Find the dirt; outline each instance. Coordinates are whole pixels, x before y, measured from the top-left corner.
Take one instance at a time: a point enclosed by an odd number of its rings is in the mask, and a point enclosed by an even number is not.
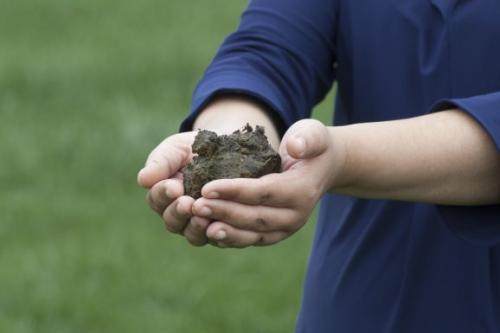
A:
[[[185,194],[197,199],[201,196],[201,190],[204,185],[212,180],[238,178],[258,178],[271,173],[277,173],[281,171],[281,159],[279,155],[270,145],[264,132],[264,127],[256,126],[255,131],[248,123],[242,130],[238,130],[229,135],[218,135],[212,131],[200,130],[197,134],[191,149],[195,155],[191,163],[186,166],[183,170]]]

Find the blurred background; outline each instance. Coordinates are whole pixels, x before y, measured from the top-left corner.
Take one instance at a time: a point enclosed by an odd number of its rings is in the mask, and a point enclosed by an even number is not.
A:
[[[314,220],[291,239],[273,247],[238,250],[190,247],[183,239],[167,234],[159,218],[149,211],[144,201],[145,191],[136,186],[136,175],[150,150],[165,137],[175,132],[188,109],[192,90],[223,38],[235,28],[246,0],[122,0],[0,0],[0,332],[292,332],[300,304],[301,289],[314,227]],[[315,117],[328,122],[331,104],[331,96],[315,112]]]

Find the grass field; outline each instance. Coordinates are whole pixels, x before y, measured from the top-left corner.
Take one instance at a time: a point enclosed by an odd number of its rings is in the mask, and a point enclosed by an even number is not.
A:
[[[144,0],[140,1],[84,0],[0,0],[0,332],[188,332],[292,332],[300,302],[301,289],[313,228],[313,222],[292,238],[274,247],[242,250],[220,250],[212,248],[193,248],[180,238],[166,234],[158,218],[149,211],[144,202],[144,191],[136,186],[135,176],[148,152],[164,137],[175,132],[188,107],[191,91],[224,36],[236,26],[239,14],[246,4],[245,0]],[[320,118],[325,119],[330,104],[320,108]]]

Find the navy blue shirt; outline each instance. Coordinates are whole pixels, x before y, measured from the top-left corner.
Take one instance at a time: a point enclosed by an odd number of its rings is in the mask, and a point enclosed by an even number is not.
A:
[[[253,0],[243,15],[239,28],[225,40],[194,93],[192,112],[182,125],[183,130],[190,128],[197,114],[215,94],[227,92],[245,93],[266,104],[278,118],[283,130],[300,119],[309,117],[313,106],[323,99],[335,80],[338,86],[334,124],[339,125],[413,117],[452,107],[459,107],[482,125],[500,151],[500,0]],[[466,207],[447,207],[428,204],[379,200],[366,200],[342,195],[326,195],[322,201],[297,327],[299,333],[500,333],[500,206]]]

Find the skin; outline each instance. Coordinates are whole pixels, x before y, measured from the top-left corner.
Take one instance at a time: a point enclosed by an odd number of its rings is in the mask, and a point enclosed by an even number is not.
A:
[[[202,191],[203,198],[196,200],[183,195],[182,178],[178,171],[191,159],[190,145],[196,132],[177,134],[168,138],[151,153],[145,167],[138,175],[138,183],[149,189],[148,200],[151,207],[162,216],[168,230],[185,236],[192,245],[200,246],[209,243],[223,248],[230,247],[239,248],[274,244],[292,235],[306,223],[314,207],[322,195],[328,192],[352,195],[360,197],[411,201],[453,205],[500,204],[500,156],[492,141],[480,125],[460,110],[450,110],[408,119],[383,122],[358,124],[339,127],[327,127],[315,120],[301,120],[290,127],[281,141],[271,121],[260,106],[244,99],[228,98],[215,101],[204,110],[195,122],[195,128],[209,129],[221,133],[229,133],[249,122],[263,125],[272,144],[278,148],[283,161],[283,172],[256,179],[233,179],[217,180],[205,185]]]
[[[205,245],[209,240],[206,233],[210,220],[202,217],[193,215],[192,210],[194,199],[184,195],[184,189],[182,183],[182,176],[178,171],[184,167],[192,158],[191,148],[196,132],[191,132],[175,134],[167,138],[161,143],[149,154],[145,166],[138,174],[138,183],[148,190],[146,200],[153,211],[161,216],[168,231],[177,234],[184,235],[189,243],[195,246]],[[208,105],[196,120],[193,127],[197,129],[207,129],[222,134],[229,134],[248,123],[254,127],[258,124],[264,127],[269,141],[276,150],[279,146],[280,138],[271,120],[260,106],[247,99],[235,97],[228,99],[219,99]],[[246,117],[241,117],[242,113]]]

